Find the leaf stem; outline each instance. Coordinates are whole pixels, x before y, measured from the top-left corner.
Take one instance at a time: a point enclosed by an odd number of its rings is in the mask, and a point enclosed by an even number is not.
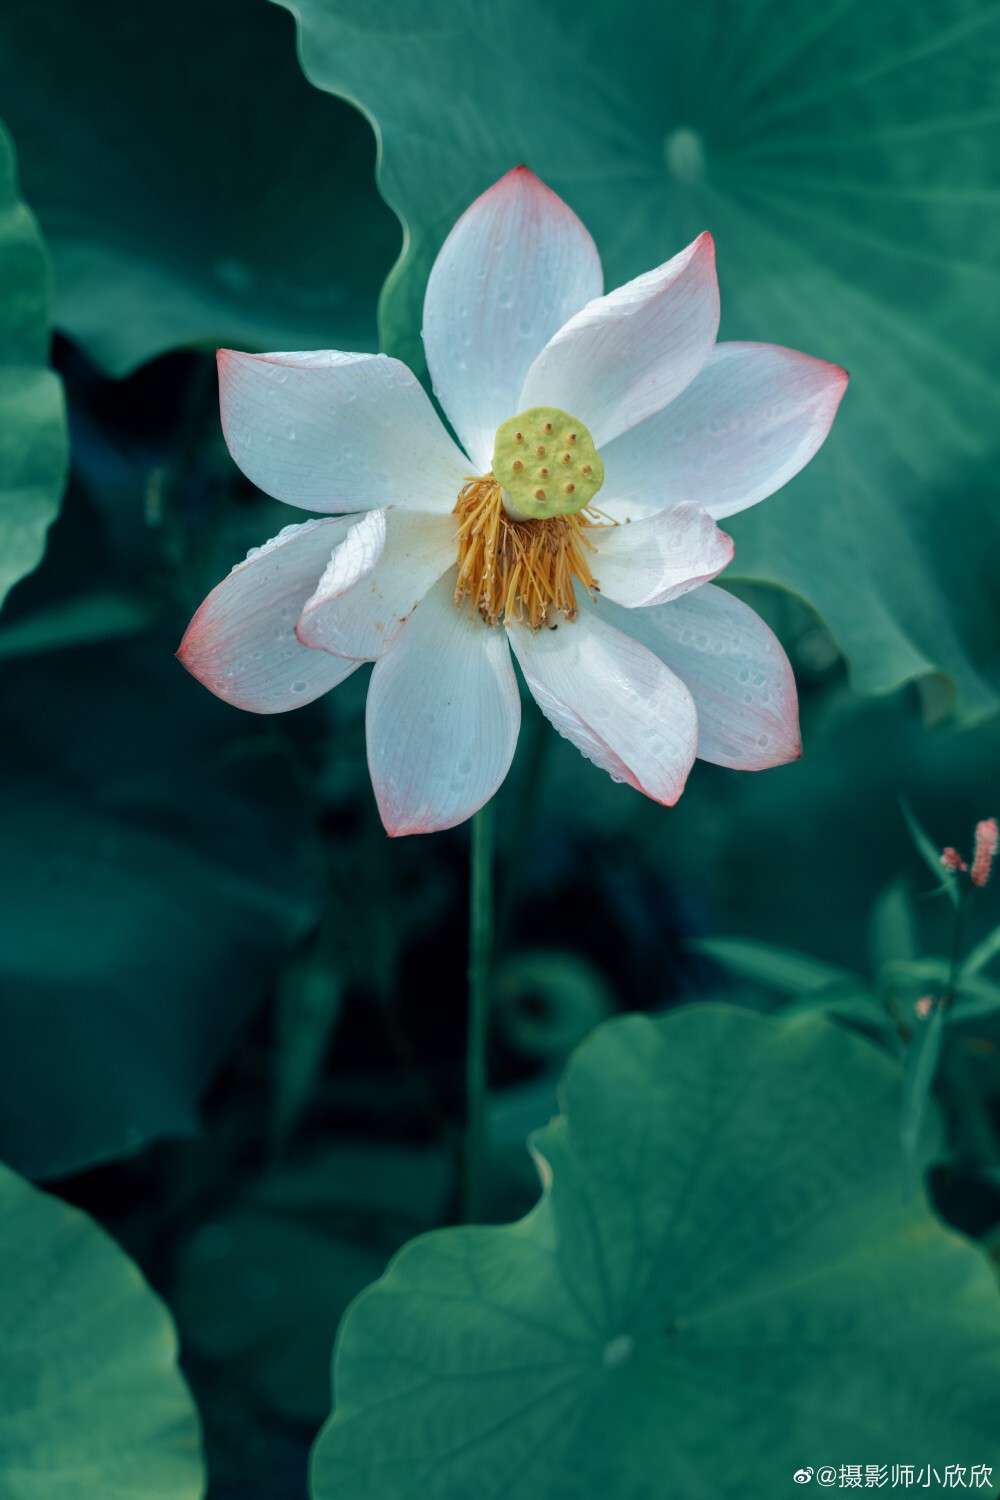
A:
[[[538,800],[549,745],[554,739],[548,722],[537,709],[522,732],[527,731],[527,751],[522,779],[512,820],[507,829],[503,862],[504,872],[500,882],[497,901],[496,930],[498,945],[504,949],[516,916],[525,854],[529,837],[537,823]]]
[[[463,1222],[473,1222],[481,1216],[484,1183],[486,1094],[487,1090],[487,1046],[493,951],[493,806],[490,802],[473,816],[471,828],[470,906],[469,913],[469,1005],[466,1062],[466,1118],[463,1160],[461,1205]]]
[[[959,890],[957,884],[954,898],[954,918],[946,989],[933,1003],[931,1010],[911,1037],[904,1061],[901,1106],[901,1141],[904,1197],[914,1192],[917,1182],[921,1133],[928,1105],[939,1070],[944,1049],[946,1012],[953,1005],[960,967],[961,943],[968,893]]]
[[[962,893],[956,903],[946,991],[940,1002],[948,1007],[953,1004],[958,977],[961,952],[961,944],[968,893]]]

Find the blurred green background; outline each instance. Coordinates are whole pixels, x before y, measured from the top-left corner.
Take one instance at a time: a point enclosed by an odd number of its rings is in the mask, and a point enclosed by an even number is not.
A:
[[[0,1161],[105,1227],[171,1308],[203,1426],[213,1500],[305,1496],[307,1451],[329,1410],[329,1353],[342,1310],[412,1235],[456,1220],[466,1002],[468,829],[389,843],[377,818],[364,760],[365,671],[295,715],[257,719],[216,702],[172,660],[190,613],[236,560],[297,516],[252,489],[230,461],[219,429],[214,347],[386,349],[420,366],[419,313],[429,263],[458,213],[508,168],[523,160],[568,200],[596,235],[609,287],[666,259],[705,227],[717,238],[725,337],[784,343],[849,367],[853,381],[830,441],[805,474],[734,524],[737,558],[725,580],[772,623],[793,660],[801,697],[805,756],[797,765],[747,776],[700,764],[673,811],[612,783],[551,732],[528,700],[515,766],[498,799],[498,950],[491,1032],[491,1219],[518,1218],[538,1196],[524,1137],[556,1110],[556,1082],[574,1046],[607,1017],[721,998],[752,1011],[824,1009],[898,1061],[912,1041],[915,999],[942,983],[953,917],[906,830],[904,797],[936,844],[968,849],[975,820],[1000,811],[999,421],[998,8],[952,0],[809,6],[789,0],[716,0],[703,6],[303,0],[289,11],[264,0],[6,1],[0,14],[0,354],[0,757]],[[1000,1024],[986,961],[975,1015],[949,1028],[933,1081],[944,1119],[930,1184],[937,1213],[991,1252],[1000,1218]],[[969,912],[968,949],[1000,921],[989,890]],[[198,1479],[164,1473],[148,1494],[196,1495]],[[0,1259],[0,1296],[20,1300],[14,1260]],[[752,1074],[730,1067],[718,1084],[738,1100]],[[37,1494],[3,1476],[0,1497]]]

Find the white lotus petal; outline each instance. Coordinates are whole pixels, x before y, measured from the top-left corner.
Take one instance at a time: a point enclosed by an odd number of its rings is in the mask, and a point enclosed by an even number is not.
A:
[[[675,505],[644,519],[586,533],[595,543],[596,555],[589,562],[602,596],[629,608],[649,607],[681,596],[716,576],[731,562],[734,550],[732,539],[718,528],[710,515],[698,505]]]
[[[422,387],[406,366],[385,356],[334,352],[249,354],[220,349],[218,356],[222,426],[231,454],[247,477],[269,494],[292,505],[321,512],[357,511],[393,503],[441,513],[451,510],[468,473],[468,463],[444,429]]]
[[[415,607],[446,570],[456,563],[456,522],[452,515],[439,516],[394,509],[370,512],[353,527],[334,554],[316,591],[306,603],[296,630],[302,643],[362,661],[380,658]]]
[[[601,451],[606,473],[601,504],[615,515],[641,515],[678,501],[696,502],[719,519],[751,506],[786,484],[813,456],[826,438],[847,383],[847,374],[837,366],[785,348],[763,344],[718,343],[701,372],[673,403],[624,433]]]
[[[217,696],[240,708],[259,713],[274,713],[301,707],[335,687],[359,664],[306,648],[295,636],[295,623],[335,547],[344,539],[354,517],[312,520],[287,528],[237,566],[206,598],[189,625],[177,654],[184,666]]]
[[[492,797],[504,779],[514,754],[520,721],[520,700],[505,633],[454,605],[454,576],[449,572],[425,596],[375,666],[368,694],[367,725],[369,769],[382,821],[391,836],[437,830],[461,823]]]
[[[519,410],[535,405],[556,405],[586,424],[603,455],[603,445],[675,399],[700,371],[712,351],[719,323],[719,300],[713,239],[706,232],[666,264],[589,303],[557,332],[530,367],[522,389]]]
[[[753,610],[720,587],[709,584],[683,597],[651,609],[626,612],[602,600],[598,605],[612,623],[630,631],[682,678],[692,693],[698,711],[698,756],[733,769],[760,770],[798,759],[801,753],[796,685],[789,661],[776,637]]]
[[[602,290],[601,262],[589,233],[568,206],[524,166],[513,169],[471,205],[452,230],[431,269],[424,309],[423,339],[435,393],[479,472],[489,470],[496,427],[520,410],[519,395],[530,363],[560,326]]]
[[[596,608],[583,606],[576,620],[536,632],[511,622],[507,628],[513,649],[536,702],[555,728],[601,769],[658,801],[671,806],[680,796],[696,753],[697,729],[695,707],[688,689],[654,654],[619,629],[613,628]]]

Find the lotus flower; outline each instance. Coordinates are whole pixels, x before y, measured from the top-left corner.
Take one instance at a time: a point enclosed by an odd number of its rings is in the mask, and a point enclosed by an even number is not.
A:
[[[290,526],[234,568],[199,608],[181,644],[179,659],[213,692],[240,708],[271,714],[309,703],[372,661],[366,721],[370,773],[382,821],[391,835],[449,828],[467,818],[494,795],[510,767],[519,730],[520,699],[513,658],[536,702],[558,731],[614,778],[669,806],[679,798],[696,755],[721,765],[755,771],[800,756],[796,690],[789,662],[774,635],[750,608],[711,582],[733,558],[733,543],[716,522],[772,494],[814,456],[830,427],[848,377],[832,364],[777,346],[716,342],[720,308],[712,237],[704,233],[673,259],[604,296],[597,248],[574,212],[528,170],[518,166],[472,204],[450,233],[431,270],[424,309],[423,342],[435,393],[462,447],[450,436],[414,375],[395,358],[353,353],[219,353],[222,424],[233,459],[262,491],[321,517]]]

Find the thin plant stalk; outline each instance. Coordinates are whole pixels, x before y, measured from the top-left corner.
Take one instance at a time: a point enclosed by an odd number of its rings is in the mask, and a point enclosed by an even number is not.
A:
[[[476,1222],[482,1215],[486,1147],[487,1052],[494,935],[493,886],[493,808],[491,802],[478,811],[472,819],[471,843],[469,954],[469,1006],[466,1063],[466,1119],[462,1169],[461,1209],[463,1222]]]

